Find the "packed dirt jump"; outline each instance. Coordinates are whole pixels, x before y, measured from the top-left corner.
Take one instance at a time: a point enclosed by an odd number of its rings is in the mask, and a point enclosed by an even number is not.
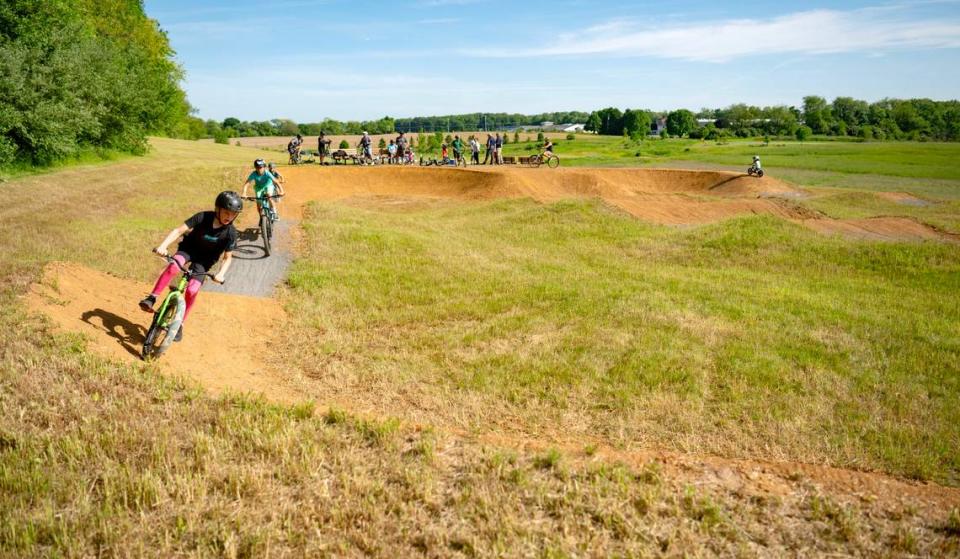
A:
[[[291,189],[289,199],[297,206],[311,200],[332,200],[352,197],[377,196],[441,198],[472,200],[507,198],[529,198],[546,203],[573,198],[597,198],[642,220],[671,226],[698,225],[747,214],[768,214],[799,223],[821,233],[868,240],[925,240],[958,241],[955,237],[908,218],[889,217],[849,220],[832,219],[797,204],[794,200],[806,196],[805,192],[769,176],[758,178],[735,172],[698,170],[651,169],[538,169],[499,167],[425,169],[414,167],[309,167],[288,168],[284,173],[296,187]]]
[[[309,201],[372,197],[484,200],[503,198],[530,198],[543,202],[574,198],[597,198],[640,219],[666,225],[696,225],[744,214],[768,214],[804,224],[821,231],[875,239],[946,239],[937,231],[907,219],[842,221],[826,219],[792,202],[805,193],[770,177],[759,179],[732,172],[667,170],[569,169],[435,169],[383,167],[300,167],[284,169],[288,194],[282,209],[287,226],[301,217],[303,208]],[[155,365],[163,372],[190,378],[215,394],[226,392],[261,394],[272,401],[291,402],[316,399],[319,406],[345,404],[328,400],[321,394],[303,392],[295,371],[286,371],[268,350],[286,318],[278,302],[269,296],[296,251],[296,226],[279,228],[284,251],[267,258],[257,252],[257,237],[248,229],[240,248],[245,251],[220,293],[206,286],[186,324],[184,341],[176,345]],[[601,446],[601,453],[628,462],[655,459],[679,476],[695,484],[741,487],[749,494],[779,494],[807,491],[808,483],[854,498],[894,504],[903,503],[932,514],[960,504],[960,490],[929,484],[919,484],[882,475],[813,465],[753,461],[655,452],[628,454]],[[49,317],[61,330],[85,334],[89,348],[108,358],[132,364],[140,363],[139,352],[150,317],[135,304],[151,286],[121,279],[71,263],[49,265],[42,282],[33,286],[26,299],[29,307]],[[497,444],[526,448],[549,445],[577,447],[577,441],[549,440],[490,433],[480,437]],[[256,215],[250,211],[243,219],[250,222]],[[208,332],[218,332],[219,339],[209,339]]]
[[[366,168],[346,167],[334,168],[299,167],[286,172],[296,189],[292,189],[290,198],[296,202],[337,199],[358,196],[396,196],[485,200],[501,198],[531,198],[542,203],[574,198],[598,198],[643,220],[670,225],[697,224],[710,222],[741,214],[764,213],[789,218],[800,218],[804,215],[774,196],[796,196],[796,190],[772,178],[754,179],[738,173],[705,171],[626,169],[529,169],[525,168],[433,169],[382,167]]]

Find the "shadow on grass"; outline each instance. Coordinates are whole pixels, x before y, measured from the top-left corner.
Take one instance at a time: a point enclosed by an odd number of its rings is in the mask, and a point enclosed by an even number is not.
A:
[[[95,323],[91,322],[91,318],[99,318],[101,322],[101,327],[112,337],[118,340],[122,347],[133,356],[140,358],[142,354],[140,350],[145,338],[145,328],[113,313],[101,308],[84,312],[81,316],[82,321],[97,327]]]

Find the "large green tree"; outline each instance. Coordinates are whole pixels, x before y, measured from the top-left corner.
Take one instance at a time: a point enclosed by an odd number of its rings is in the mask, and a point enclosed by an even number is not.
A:
[[[46,164],[90,148],[107,148],[138,153],[146,150],[146,135],[150,133],[187,136],[200,132],[199,122],[190,120],[190,107],[180,86],[182,71],[174,62],[168,41],[155,22],[146,17],[140,0],[6,0],[0,4],[0,166],[16,160],[31,164]]]
[[[697,128],[697,121],[694,113],[686,109],[679,109],[668,113],[666,121],[666,128],[668,133],[672,136],[683,136],[687,135],[692,131]]]

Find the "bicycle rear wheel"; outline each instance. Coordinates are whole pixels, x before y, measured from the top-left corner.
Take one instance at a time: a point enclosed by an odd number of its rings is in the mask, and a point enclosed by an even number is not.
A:
[[[557,168],[560,163],[559,157],[555,155],[551,155],[546,159],[546,163],[549,168]]]
[[[270,226],[270,219],[265,211],[261,211],[259,226],[260,226],[260,234],[262,238],[264,249],[267,256],[271,255],[271,244],[270,239],[271,235]]]
[[[534,167],[539,167],[542,163],[541,159],[539,155],[534,155],[529,158],[529,166]]]
[[[170,293],[163,315],[155,314],[153,322],[145,338],[142,354],[142,358],[146,361],[158,358],[170,347],[181,327],[185,312],[185,300],[178,292]]]

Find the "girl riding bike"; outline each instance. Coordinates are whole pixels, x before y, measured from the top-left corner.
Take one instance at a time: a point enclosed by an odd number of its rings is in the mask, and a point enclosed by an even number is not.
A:
[[[266,164],[263,159],[258,159],[254,161],[254,171],[248,177],[242,188],[242,198],[247,196],[248,186],[252,184],[257,198],[268,196],[274,196],[279,188],[282,194],[282,187],[275,176],[266,170]],[[269,204],[274,214],[277,214],[277,209],[273,198],[269,198]]]
[[[172,230],[154,252],[163,256],[168,256],[168,246],[183,235],[173,258],[177,263],[170,263],[161,274],[151,292],[139,302],[139,307],[146,312],[152,312],[158,297],[174,276],[190,263],[193,271],[202,274],[209,270],[223,257],[223,262],[213,280],[222,283],[232,261],[232,252],[236,246],[237,234],[233,222],[242,210],[243,205],[240,197],[235,191],[223,191],[215,198],[215,211],[199,212],[189,218],[180,226]],[[188,315],[206,276],[199,275],[191,278],[185,292],[186,307],[184,321]],[[183,333],[182,326],[178,331],[174,341],[181,341]]]

